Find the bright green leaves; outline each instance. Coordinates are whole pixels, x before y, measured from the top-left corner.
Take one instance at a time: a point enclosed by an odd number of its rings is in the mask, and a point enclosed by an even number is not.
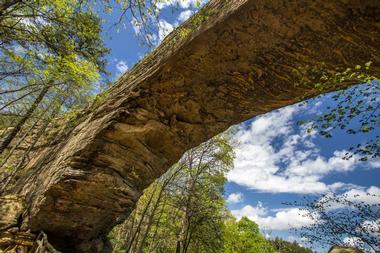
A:
[[[233,152],[227,136],[217,136],[184,154],[181,160],[169,170],[166,174],[144,191],[144,195],[139,200],[137,207],[123,226],[125,233],[115,234],[120,228],[115,229],[112,234],[113,245],[121,252],[125,252],[124,238],[133,248],[141,242],[143,235],[147,233],[143,252],[171,252],[206,253],[211,252],[220,253],[224,252],[225,241],[224,234],[224,222],[229,216],[223,195],[224,191],[225,175],[232,166]],[[138,235],[133,240],[130,235],[137,230],[136,226],[142,218],[142,225]],[[133,249],[128,252],[141,252]]]
[[[238,221],[232,218],[225,222],[224,231],[224,240],[225,244],[223,253],[273,253],[275,252],[273,248],[269,242],[260,234],[258,225],[254,222],[250,220],[246,217],[243,217]]]
[[[200,8],[201,6],[201,0],[196,0],[196,8]]]
[[[309,66],[311,65],[306,65],[293,70],[293,74],[300,80],[293,85],[296,87],[312,87],[321,91],[327,91],[339,86],[343,83],[347,82],[366,83],[370,83],[375,80],[378,80],[379,78],[372,75],[370,69],[373,61],[369,61],[362,66],[357,64],[354,68],[347,68],[343,70],[331,69],[324,63],[320,63],[317,65]],[[307,94],[304,95],[307,97]]]
[[[276,251],[276,252],[287,253],[313,253],[313,251],[307,248],[300,246],[296,241],[292,242],[286,241],[280,238],[276,237],[275,239],[270,240],[270,242],[273,247]]]
[[[348,89],[337,91],[332,97],[332,106],[328,107],[326,111],[315,119],[297,122],[301,125],[308,122],[308,133],[316,131],[322,136],[329,138],[333,136],[332,132],[336,129],[344,130],[347,134],[367,134],[380,127],[380,107],[379,103],[380,91],[380,85],[379,78],[371,74],[373,62],[369,61],[362,65],[357,65],[352,68],[348,68],[342,71],[333,71],[327,70],[323,64],[318,67],[313,67],[307,66],[298,70],[298,73],[303,76],[304,82],[298,85],[309,85],[314,82],[314,88],[321,90],[331,90],[343,83],[350,83],[355,82],[363,85],[357,85]],[[376,139],[368,141],[372,144],[364,144],[357,147],[353,146],[344,158],[345,159],[351,158],[353,153],[361,156],[360,160],[367,160],[370,158],[379,158],[380,146],[376,146],[379,142],[378,137],[373,137]],[[364,149],[365,145],[369,147]]]
[[[2,136],[7,141],[3,143],[0,152],[3,159],[2,167],[12,167],[19,171],[27,162],[28,153],[36,145],[44,144],[59,137],[58,133],[51,136],[51,131],[56,133],[54,124],[59,124],[63,127],[69,126],[80,110],[89,104],[100,76],[105,73],[105,56],[109,50],[105,48],[100,34],[101,30],[100,19],[86,6],[86,2],[79,3],[73,0],[43,0],[39,1],[17,1],[0,14],[0,80],[1,84],[0,93],[0,107],[1,115],[0,120]],[[25,152],[14,152],[20,145]],[[13,128],[9,126],[18,126]]]
[[[93,89],[95,84],[99,79],[101,73],[105,73],[105,62],[104,57],[108,50],[104,46],[100,34],[101,30],[100,19],[93,14],[90,9],[85,7],[72,0],[43,0],[14,6],[0,17],[0,55],[3,61],[8,66],[6,70],[1,72],[1,79],[8,84],[2,89],[11,90],[19,87],[26,92],[36,85],[42,86],[53,82],[54,89],[50,90],[63,94],[68,90],[78,94],[86,94]],[[5,99],[15,99],[13,94]],[[24,92],[18,95],[23,96]]]
[[[259,235],[259,229],[258,225],[254,222],[250,220],[246,217],[242,217],[237,223],[238,232],[246,237],[254,237],[258,235]]]

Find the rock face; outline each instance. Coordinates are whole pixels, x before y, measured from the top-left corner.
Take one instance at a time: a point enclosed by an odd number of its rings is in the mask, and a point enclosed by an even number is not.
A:
[[[18,224],[18,220],[24,209],[24,207],[23,200],[19,197],[15,195],[6,195],[8,196],[0,197],[0,204],[1,202],[0,209],[0,231],[5,230],[12,227],[16,227]]]
[[[28,206],[23,212],[21,229],[36,232],[43,230],[56,248],[64,252],[107,252],[109,242],[104,238],[113,226],[127,217],[132,210],[142,191],[181,157],[184,152],[235,124],[250,118],[328,91],[344,88],[355,83],[355,80],[346,80],[342,83],[315,85],[321,81],[321,72],[328,75],[372,61],[371,73],[379,75],[380,71],[380,1],[367,0],[337,0],[333,1],[311,0],[290,1],[286,0],[238,0],[232,1],[212,0],[201,12],[167,37],[161,46],[119,79],[102,105],[88,112],[67,138],[36,156],[12,193],[23,196]]]
[[[327,252],[330,253],[362,253],[364,252],[360,250],[355,248],[339,246],[334,246]]]

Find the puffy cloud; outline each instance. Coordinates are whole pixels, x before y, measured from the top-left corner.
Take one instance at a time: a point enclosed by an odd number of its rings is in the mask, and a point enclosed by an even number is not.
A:
[[[159,41],[161,41],[174,29],[177,24],[172,24],[168,22],[167,21],[162,19],[163,20],[159,20],[159,28],[158,35]]]
[[[292,243],[295,242],[299,245],[299,246],[304,247],[310,242],[310,240],[304,237],[300,237],[292,235],[290,235],[286,238],[283,238],[287,241]]]
[[[148,34],[144,35],[147,36],[149,40],[153,45],[157,45],[181,23],[191,16],[193,12],[191,10],[188,10],[181,12],[178,17],[178,20],[172,23],[169,22],[164,19],[160,19],[158,22],[158,29],[157,33]],[[135,19],[131,19],[131,24],[133,28],[136,35],[140,35],[143,33],[143,29],[142,24]]]
[[[369,231],[370,234],[377,237],[378,238],[380,238],[380,217],[379,219],[371,221],[366,221],[361,224],[362,228],[366,231]],[[380,245],[379,246],[380,248]]]
[[[126,61],[121,60],[116,63],[116,68],[118,72],[118,75],[120,75],[127,71],[129,68],[126,62]]]
[[[375,186],[371,186],[365,190],[361,189],[352,189],[344,193],[345,198],[348,200],[356,202],[363,202],[363,203],[372,205],[375,204],[380,204],[380,188]]]
[[[168,6],[172,6],[177,4],[178,0],[160,0],[162,1],[158,1],[157,4],[157,8],[162,9]]]
[[[231,211],[234,216],[238,219],[245,216],[251,220],[256,222],[262,228],[267,228],[271,230],[287,230],[291,228],[300,228],[304,226],[308,226],[313,224],[313,220],[306,216],[306,211],[298,208],[289,208],[277,210],[277,211],[274,215],[270,215],[267,209],[259,202],[256,207],[249,205],[244,206],[243,208]]]
[[[255,190],[267,192],[278,192],[283,193],[287,192],[296,193],[323,193],[336,190],[342,188],[350,186],[341,182],[339,182],[329,185],[321,181],[323,177],[332,172],[345,172],[354,170],[359,161],[358,157],[355,154],[350,160],[344,160],[340,158],[348,151],[342,150],[336,150],[329,159],[321,155],[319,150],[314,143],[315,133],[307,133],[308,126],[303,126],[297,133],[294,128],[295,123],[293,118],[295,114],[307,109],[296,105],[292,105],[258,117],[252,121],[249,125],[245,125],[240,128],[235,136],[238,143],[234,169],[228,173],[228,180]]]
[[[380,168],[380,159],[376,159],[376,160],[369,161],[369,166],[373,168]]]
[[[143,28],[141,22],[136,19],[137,18],[132,18],[132,20],[130,22],[136,35],[140,34]]]
[[[160,9],[171,6],[178,6],[184,9],[186,9],[192,7],[198,7],[198,4],[202,5],[208,2],[208,0],[161,0],[158,4],[157,2],[157,7]]]
[[[262,217],[266,215],[267,215],[268,211],[267,210],[262,204],[263,203],[259,202],[258,203],[256,207],[249,205],[247,205],[240,209],[234,210],[231,211],[234,216],[238,219],[243,218],[241,217],[245,216],[252,220],[257,222],[257,217]]]
[[[242,202],[244,197],[242,193],[238,192],[237,193],[233,193],[229,194],[226,201],[229,203],[237,203]]]
[[[181,23],[185,21],[191,17],[194,13],[194,12],[190,10],[186,10],[184,11],[183,11],[179,14],[178,19],[179,22]]]
[[[358,188],[358,186],[351,186],[351,189],[337,195],[334,195],[330,192],[320,198],[319,201],[325,206],[326,210],[331,211],[338,209],[344,209],[349,208],[346,202],[341,202],[342,199],[355,203],[361,203],[367,205],[373,205],[380,204],[380,188],[375,186],[371,186],[366,189],[362,188]]]
[[[153,45],[157,45],[177,26],[185,21],[192,16],[196,12],[187,8],[196,8],[199,2],[201,5],[206,4],[207,0],[162,0],[157,3],[158,9],[162,9],[171,6],[178,6],[183,9],[178,16],[177,20],[172,23],[168,22],[167,20],[161,19],[158,22],[158,29],[157,33],[143,35],[148,37],[149,41]],[[143,32],[143,26],[139,21],[134,18],[132,18],[131,22],[130,22],[136,35],[141,35]]]
[[[345,237],[343,240],[343,244],[346,246],[350,247],[354,247],[354,248],[358,247],[358,246],[363,244],[363,242],[360,238],[356,237]]]
[[[239,219],[244,216],[245,216],[259,224],[260,228],[267,228],[271,230],[287,230],[291,228],[300,228],[304,226],[308,226],[314,224],[314,221],[318,220],[318,213],[312,213],[313,220],[309,215],[311,214],[306,210],[295,207],[289,208],[272,209],[270,210],[263,206],[261,202],[258,202],[257,206],[247,205],[240,209],[236,209],[231,211],[234,216]],[[341,194],[341,196],[345,196],[346,199],[351,201],[360,202],[371,205],[380,203],[380,187],[372,186],[365,189],[351,189]],[[368,221],[363,223],[363,227],[370,227],[372,232],[377,235],[380,235],[380,220],[375,221]],[[329,203],[329,209],[344,208],[348,207],[338,203]]]
[[[174,28],[178,26],[178,22],[170,23],[164,19],[160,19],[158,22],[158,30],[156,33],[148,34],[143,35],[148,37],[147,38],[152,45],[158,45],[170,32],[174,30]],[[144,33],[143,28],[141,23],[135,19],[132,19],[131,22],[133,28],[136,35],[140,35]]]
[[[364,246],[367,244],[363,241],[363,238],[367,238],[365,239],[370,242],[370,243],[373,248],[368,248],[364,251],[373,253],[378,252],[380,252],[380,245],[375,245],[374,242],[378,241],[378,238],[380,238],[380,219],[375,220],[371,221],[366,221],[361,224],[361,228],[356,232],[359,234],[365,234],[365,236],[353,237],[347,237],[343,239],[343,241],[344,245],[352,247],[356,247],[360,248],[364,250]]]
[[[134,32],[136,35],[146,37],[147,41],[153,45],[157,45],[159,41],[156,33],[150,33],[146,34],[143,28],[143,27],[142,23],[135,18],[132,18],[132,19],[130,22],[134,31]],[[140,60],[142,57],[139,56]],[[160,23],[158,24],[160,25]],[[160,26],[159,27],[160,30]]]
[[[366,231],[368,231],[369,235],[372,239],[376,240],[376,238],[380,238],[380,219],[376,219],[378,220],[371,221],[367,221],[362,224],[362,228]],[[372,252],[380,252],[380,244],[376,245],[374,245],[374,250],[373,248]]]

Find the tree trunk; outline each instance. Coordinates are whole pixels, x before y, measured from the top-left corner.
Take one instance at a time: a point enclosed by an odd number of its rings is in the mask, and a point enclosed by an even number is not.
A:
[[[366,0],[305,0],[299,1],[277,0],[239,0],[233,1],[211,0],[202,11],[168,36],[161,45],[120,79],[110,91],[110,95],[102,105],[87,111],[73,131],[59,143],[43,151],[30,162],[15,188],[9,192],[22,196],[27,204],[19,225],[21,230],[45,231],[54,246],[65,252],[104,252],[108,250],[107,234],[112,227],[126,218],[133,209],[143,189],[170,168],[186,150],[196,146],[233,125],[248,119],[326,92],[345,88],[357,82],[356,80],[347,80],[341,83],[314,85],[321,82],[321,73],[330,75],[372,61],[370,74],[380,76],[380,1]]]
[[[166,204],[166,199],[165,199],[161,208],[161,210],[158,217],[154,227],[154,231],[152,237],[152,239],[147,252],[153,252],[157,247],[159,243],[156,237],[158,232],[158,230],[162,216],[165,210]]]
[[[186,205],[185,208],[184,212],[182,216],[181,223],[181,229],[179,234],[178,237],[176,245],[176,253],[185,253],[187,237],[188,232],[190,224],[189,223],[188,207]]]
[[[202,152],[197,156],[193,152],[189,151],[187,161],[189,168],[189,172],[188,185],[185,192],[186,196],[186,199],[184,208],[184,212],[182,218],[182,228],[179,235],[177,242],[176,253],[186,253],[191,239],[189,231],[192,226],[191,221],[191,214],[196,207],[192,206],[192,201],[196,192],[196,184],[199,183],[198,179],[202,174],[207,166],[203,165],[203,160],[207,154],[210,147],[208,146],[204,146]],[[197,164],[194,163],[197,161]]]
[[[19,132],[27,120],[29,120],[32,115],[38,107],[41,102],[49,90],[51,86],[45,86],[40,92],[33,102],[33,103],[22,118],[20,118],[18,122],[16,124],[6,136],[2,142],[1,141],[0,150],[0,154],[2,154]]]
[[[153,217],[155,216],[157,209],[159,205],[165,189],[165,184],[163,184],[160,189],[156,200],[153,206],[152,210],[149,214],[147,218],[147,222],[146,227],[142,235],[142,238],[135,252],[138,253],[142,253],[143,251],[144,245],[151,228],[153,221]],[[151,193],[154,194],[155,194],[155,192]]]
[[[138,244],[138,241],[134,241],[139,239],[138,238],[137,236],[140,232],[141,227],[144,220],[147,212],[149,208],[155,194],[156,186],[155,186],[152,193],[149,198],[140,216],[140,218],[137,226],[135,231],[132,235],[132,236],[129,243],[128,241],[128,245],[126,248],[125,253],[134,252],[132,251],[131,251],[133,247],[131,247],[135,244]]]

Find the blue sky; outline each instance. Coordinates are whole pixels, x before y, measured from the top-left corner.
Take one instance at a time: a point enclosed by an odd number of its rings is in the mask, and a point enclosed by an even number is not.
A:
[[[302,212],[296,206],[290,207],[283,204],[285,202],[302,201],[303,197],[318,198],[322,195],[331,192],[353,196],[359,195],[359,199],[365,199],[368,193],[380,195],[380,165],[379,160],[359,161],[360,156],[354,155],[349,161],[341,158],[349,147],[370,139],[380,129],[377,129],[372,133],[353,136],[337,130],[333,132],[333,137],[328,139],[320,136],[315,132],[308,134],[305,126],[298,126],[297,122],[302,119],[313,119],[326,110],[325,105],[331,103],[331,95],[326,95],[313,100],[302,106],[297,105],[289,106],[255,118],[241,124],[235,138],[240,143],[236,149],[237,157],[235,161],[235,168],[228,175],[229,180],[226,186],[226,192],[229,208],[236,217],[247,216],[259,223],[263,229],[271,232],[271,236],[278,236],[291,240],[295,239],[302,240],[289,230],[291,224],[295,229],[305,225],[311,224],[311,220],[301,216]],[[379,203],[380,198],[370,200]]]
[[[162,0],[162,4],[158,6],[161,8],[160,13],[159,28],[154,35],[153,34],[151,40],[154,44],[153,47],[148,47],[146,44],[142,43],[141,36],[136,36],[141,29],[133,23],[133,18],[127,17],[123,21],[125,26],[121,24],[116,26],[115,23],[118,19],[121,12],[119,7],[115,6],[113,12],[108,14],[102,11],[100,16],[103,18],[103,37],[107,47],[111,49],[111,53],[108,57],[108,62],[109,62],[107,70],[111,73],[111,77],[114,81],[119,75],[135,65],[139,60],[162,41],[164,37],[172,31],[176,27],[187,19],[197,11],[198,2],[202,5],[207,1],[203,0]]]
[[[279,236],[289,240],[297,239],[302,244],[302,240],[290,231],[290,223],[294,228],[310,224],[310,220],[300,215],[300,210],[296,207],[285,206],[283,202],[301,201],[304,196],[316,198],[329,192],[344,193],[350,196],[358,196],[365,201],[380,201],[379,199],[367,200],[366,193],[380,194],[380,161],[375,159],[362,163],[357,155],[348,160],[341,159],[343,155],[350,146],[369,140],[375,133],[379,133],[380,127],[368,134],[350,135],[342,131],[334,130],[332,139],[319,136],[316,132],[307,133],[307,125],[300,126],[296,123],[300,120],[314,119],[326,110],[327,106],[334,104],[329,94],[312,100],[306,103],[289,106],[261,116],[256,117],[240,124],[234,138],[238,144],[235,149],[236,157],[234,169],[228,174],[228,181],[225,186],[226,192],[225,196],[230,210],[238,218],[244,215],[257,222],[268,236]],[[108,58],[109,63],[107,68],[113,80],[132,67],[151,49],[143,45],[135,35],[140,30],[132,22],[126,21],[126,28],[118,32],[117,27],[111,26],[121,12],[117,10],[110,14],[103,14],[104,24],[104,37],[106,44],[112,51]],[[156,45],[175,27],[192,15],[196,10],[197,0],[170,0],[166,4],[162,4],[160,26],[151,39]],[[173,5],[178,8],[172,13]]]

